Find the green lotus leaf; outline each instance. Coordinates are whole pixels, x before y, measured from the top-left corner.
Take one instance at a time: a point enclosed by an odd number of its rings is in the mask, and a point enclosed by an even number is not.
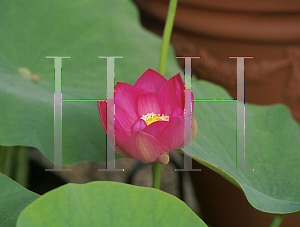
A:
[[[231,171],[236,168],[236,102],[195,102],[194,113],[196,117],[198,125],[198,133],[191,146],[184,148],[185,153],[192,155],[195,160],[213,170],[243,190],[250,204],[257,209],[263,211],[271,213],[293,213],[300,214],[300,157],[299,153],[300,149],[300,127],[292,117],[287,107],[282,105],[260,106],[246,104],[245,109],[245,169],[255,171]],[[208,82],[198,81],[193,81],[193,92],[196,99],[206,99],[210,98],[221,99],[232,99],[225,90]]]
[[[88,226],[92,227],[105,226],[129,226],[175,226],[189,226],[206,227],[207,225],[182,201],[171,195],[156,189],[135,186],[114,182],[107,182],[103,181],[88,183],[83,185],[73,184],[68,184],[54,190],[44,195],[25,209],[20,215],[17,223],[17,227],[39,227],[66,226],[75,227]]]
[[[37,147],[50,161],[54,162],[54,59],[45,59],[45,56],[70,56],[71,58],[62,60],[62,99],[95,99],[104,100],[106,96],[106,59],[99,59],[98,56],[123,56],[123,59],[115,59],[115,80],[133,84],[143,72],[149,68],[158,69],[158,64],[161,41],[158,37],[143,29],[138,20],[138,11],[131,1],[122,1],[88,0],[83,2],[67,0],[62,2],[57,0],[41,1],[35,0],[27,2],[14,0],[2,2],[0,9],[1,20],[0,53],[0,145],[9,146],[19,145]],[[101,162],[106,162],[106,136],[101,123],[96,102],[62,102],[62,157],[64,166],[87,160]],[[179,69],[175,62],[174,53],[170,52],[168,71],[175,75]]]
[[[26,208],[32,202],[39,198],[40,196],[24,188],[20,185],[8,177],[1,173],[0,174],[0,205],[1,203],[0,210],[0,227],[12,227],[16,225],[17,219],[22,210]]]

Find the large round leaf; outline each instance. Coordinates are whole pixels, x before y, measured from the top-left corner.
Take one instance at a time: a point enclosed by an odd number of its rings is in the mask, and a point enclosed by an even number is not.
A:
[[[0,9],[0,28],[1,32],[0,41],[0,117],[0,144],[5,146],[20,145],[36,147],[49,159],[53,162],[54,136],[54,102],[53,98],[54,84],[54,59],[45,59],[45,56],[71,56],[71,59],[62,59],[62,99],[106,99],[106,59],[98,59],[98,56],[123,56],[123,59],[116,59],[115,64],[116,81],[125,81],[133,84],[140,75],[149,68],[157,69],[161,42],[159,38],[144,30],[139,23],[138,12],[131,1],[110,0],[62,1],[55,0],[43,1],[34,0],[30,1],[11,0],[2,2]],[[63,102],[62,123],[63,164],[71,164],[86,160],[102,162],[106,160],[105,154],[106,140],[98,112],[96,102]],[[168,68],[178,72],[178,67],[174,67],[175,59],[172,54],[172,64]]]
[[[192,154],[194,159],[215,171],[243,190],[248,200],[252,206],[262,211],[273,213],[291,213],[295,212],[300,213],[300,126],[293,120],[287,107],[280,105],[274,105],[265,107],[246,104],[245,133],[245,160],[246,170],[254,169],[254,171],[231,171],[236,168],[236,102],[195,102],[194,113],[198,123],[198,133],[192,145],[183,150],[188,154]],[[229,95],[220,87],[207,82],[193,81],[193,90],[195,99],[206,99],[210,98],[221,99],[230,99]]]
[[[51,226],[75,227],[90,226],[88,227],[109,226],[123,227],[140,226],[167,226],[178,227],[190,226],[205,227],[206,225],[184,202],[171,195],[156,189],[135,186],[113,182],[94,182],[83,185],[73,184],[65,185],[46,194],[25,209],[20,215],[17,223],[17,227],[53,227]]]
[[[16,225],[17,218],[23,209],[24,209],[31,203],[40,196],[24,188],[20,185],[1,173],[0,174],[0,205],[1,203],[0,210],[0,227],[12,227]]]

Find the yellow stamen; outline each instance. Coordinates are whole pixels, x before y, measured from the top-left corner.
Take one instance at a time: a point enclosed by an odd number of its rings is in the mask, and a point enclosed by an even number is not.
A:
[[[143,119],[146,123],[148,125],[154,122],[159,121],[169,121],[169,116],[165,116],[163,113],[161,117],[160,114],[157,115],[152,112],[153,113],[150,113],[146,115],[141,115],[143,116],[139,119]]]

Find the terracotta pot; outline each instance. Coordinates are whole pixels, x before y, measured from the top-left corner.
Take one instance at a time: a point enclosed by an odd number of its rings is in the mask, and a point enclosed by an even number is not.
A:
[[[227,58],[230,56],[253,56],[253,59],[245,59],[245,100],[249,103],[264,105],[279,103],[287,105],[290,109],[293,117],[300,123],[300,0],[256,0],[252,1],[246,0],[232,0],[222,1],[212,0],[208,1],[202,0],[179,0],[171,41],[178,56],[201,56],[201,59],[193,59],[193,75],[201,79],[207,80],[222,86],[230,93],[232,97],[236,98],[236,60]],[[141,19],[143,26],[162,36],[163,28],[168,6],[168,0],[134,0],[141,11]],[[178,59],[180,66],[184,64],[183,59]]]
[[[229,0],[225,1],[212,0],[208,1],[202,0],[179,0],[175,20],[171,42],[175,49],[177,56],[201,56],[201,59],[193,59],[193,75],[201,79],[210,81],[225,88],[233,98],[236,98],[236,60],[227,58],[230,56],[253,56],[253,59],[245,59],[245,99],[247,103],[266,105],[278,103],[284,104],[290,108],[292,116],[300,125],[300,0]],[[194,161],[193,168],[201,168],[201,172],[191,172],[192,178],[203,213],[204,220],[210,223],[212,227],[258,227],[269,226],[273,215],[257,211],[249,204],[241,191],[214,172]],[[162,36],[169,0],[134,0],[140,10],[142,26]],[[300,226],[300,217],[296,215],[286,215],[281,226],[286,227],[293,227]],[[183,67],[184,59],[178,59],[179,64]]]

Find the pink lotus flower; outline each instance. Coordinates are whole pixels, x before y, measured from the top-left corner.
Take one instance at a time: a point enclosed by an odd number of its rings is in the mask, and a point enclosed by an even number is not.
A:
[[[107,119],[107,101],[98,102],[98,108],[102,124],[105,130],[109,129],[108,132],[108,138],[113,138],[113,131],[115,134],[115,151],[123,157],[132,158],[147,162],[155,162],[166,165],[169,161],[169,152],[175,149],[184,147],[194,139],[197,133],[197,122],[193,115],[189,114],[184,114],[184,105],[185,101],[184,84],[181,74],[179,73],[168,80],[160,74],[152,69],[148,69],[135,83],[134,85],[118,82],[115,87],[115,122],[114,119],[114,113],[113,104],[109,109],[109,115]],[[193,126],[191,131],[191,121]]]

